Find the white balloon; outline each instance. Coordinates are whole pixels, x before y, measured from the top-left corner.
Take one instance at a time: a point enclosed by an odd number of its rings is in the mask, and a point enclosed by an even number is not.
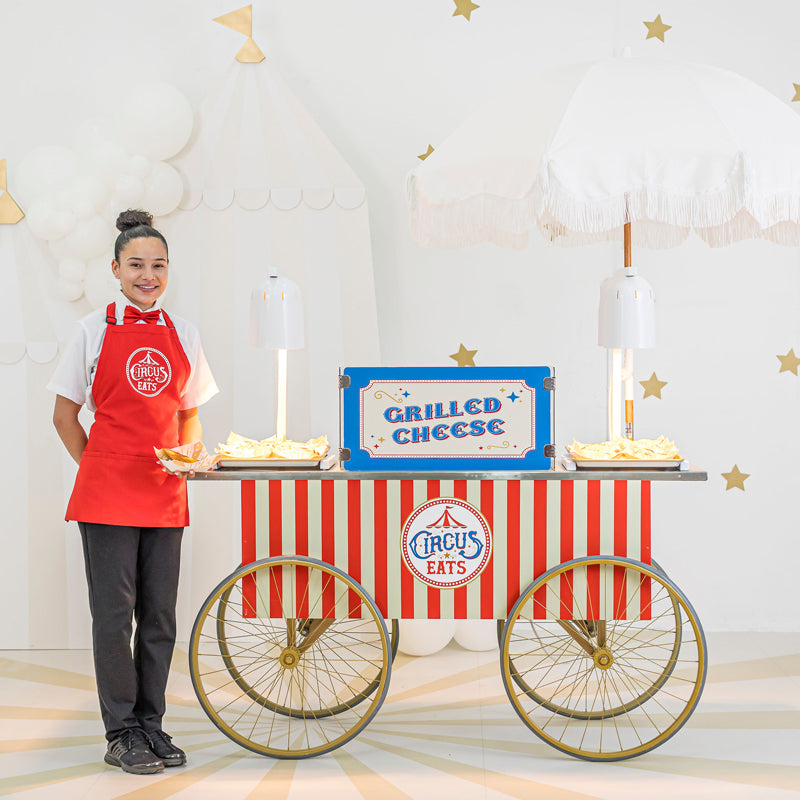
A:
[[[24,156],[14,171],[14,195],[18,202],[27,209],[39,198],[69,184],[79,170],[79,161],[77,155],[67,147],[52,145],[36,147]]]
[[[413,656],[421,656],[433,654],[444,648],[451,640],[455,631],[455,620],[439,619],[402,619],[400,623],[400,634],[398,648],[403,653]]]
[[[84,285],[82,281],[70,281],[60,276],[59,277],[56,284],[59,295],[65,300],[69,302],[77,301],[84,293]]]
[[[69,233],[65,239],[65,248],[70,255],[80,259],[89,260],[100,255],[110,253],[115,238],[113,229],[109,223],[99,216],[94,216],[77,224],[73,231]]]
[[[145,190],[145,186],[141,179],[133,175],[127,174],[122,174],[117,179],[115,183],[111,202],[115,202],[119,207],[128,208],[134,207],[141,203]]]
[[[179,172],[172,166],[163,162],[155,162],[146,182],[143,207],[155,216],[164,216],[175,210],[180,202],[184,191],[183,182]]]
[[[136,155],[131,157],[127,169],[127,173],[143,180],[149,175],[152,165],[149,159],[142,155]]]
[[[107,201],[108,196],[108,192],[104,182],[94,175],[85,174],[77,177],[72,185],[78,205],[88,203],[94,208],[95,212],[102,211]]]
[[[87,300],[93,309],[103,308],[118,297],[119,291],[119,282],[112,274],[110,263],[111,258],[96,258],[89,263],[84,284],[84,290]]]
[[[458,620],[453,639],[463,648],[472,651],[486,651],[497,649],[498,645],[497,630],[497,622],[493,620],[472,619],[468,620]]]
[[[130,157],[127,151],[120,145],[110,141],[100,141],[88,156],[97,177],[101,179],[107,188],[113,191],[116,182],[127,166]]]
[[[184,146],[190,137],[194,120],[192,108],[186,97],[174,86],[164,83],[138,84],[124,94],[124,101],[119,103],[115,118],[117,135],[130,152],[144,155],[153,160],[164,160],[177,154]]]
[[[28,209],[26,216],[27,225],[35,237],[48,241],[59,239],[69,233],[75,225],[75,214],[69,211],[58,210],[50,199],[43,197],[33,203]]]
[[[87,263],[77,258],[67,258],[60,261],[58,265],[58,271],[59,277],[65,281],[72,283],[82,283],[85,278],[87,270]]]

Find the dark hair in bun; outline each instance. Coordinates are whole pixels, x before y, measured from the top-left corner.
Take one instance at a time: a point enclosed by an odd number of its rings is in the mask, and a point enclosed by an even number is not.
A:
[[[114,259],[119,261],[120,253],[132,239],[150,237],[159,239],[164,245],[168,253],[168,246],[165,238],[159,231],[152,227],[153,217],[147,211],[130,209],[120,213],[116,221],[116,226],[120,233],[116,240],[114,250]]]

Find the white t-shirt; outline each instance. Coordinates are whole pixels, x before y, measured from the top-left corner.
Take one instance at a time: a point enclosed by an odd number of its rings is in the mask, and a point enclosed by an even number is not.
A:
[[[85,404],[90,411],[96,411],[91,389],[107,326],[106,319],[106,309],[102,307],[77,322],[79,328],[67,345],[46,388],[78,404]],[[190,375],[182,394],[179,410],[197,407],[206,402],[219,391],[202,350],[199,333],[196,327],[182,318],[169,314],[190,366]],[[115,302],[115,313],[118,324],[122,324],[125,307],[131,305],[123,295]],[[166,325],[161,314],[158,325]],[[152,309],[160,309],[160,304],[157,300]],[[134,324],[147,324],[142,321]]]

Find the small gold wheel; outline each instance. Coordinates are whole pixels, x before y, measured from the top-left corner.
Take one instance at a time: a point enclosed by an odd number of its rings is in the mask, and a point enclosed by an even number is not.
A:
[[[501,643],[501,669],[507,694],[521,719],[538,736],[561,751],[586,760],[612,761],[639,755],[663,743],[685,723],[700,698],[706,674],[706,647],[702,629],[688,600],[663,572],[630,559],[591,556],[562,564],[542,575],[527,588],[513,608],[504,627]]]
[[[222,581],[207,598],[196,619],[191,638],[190,672],[198,699],[213,723],[235,742],[255,752],[279,758],[303,758],[327,752],[349,741],[368,724],[382,703],[388,687],[392,651],[385,622],[376,605],[357,582],[333,566],[306,557],[277,557],[249,564]]]

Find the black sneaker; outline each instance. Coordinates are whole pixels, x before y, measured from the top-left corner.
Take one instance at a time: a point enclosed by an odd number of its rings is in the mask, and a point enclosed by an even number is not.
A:
[[[184,751],[172,744],[172,738],[167,734],[160,730],[146,732],[150,744],[150,748],[157,757],[161,759],[166,767],[171,767],[180,766],[186,763],[186,755]]]
[[[130,728],[123,731],[119,736],[108,743],[107,752],[104,757],[104,761],[111,765],[121,767],[123,771],[135,774],[149,774],[159,772],[164,769],[164,762],[151,751],[149,740],[141,728]]]

